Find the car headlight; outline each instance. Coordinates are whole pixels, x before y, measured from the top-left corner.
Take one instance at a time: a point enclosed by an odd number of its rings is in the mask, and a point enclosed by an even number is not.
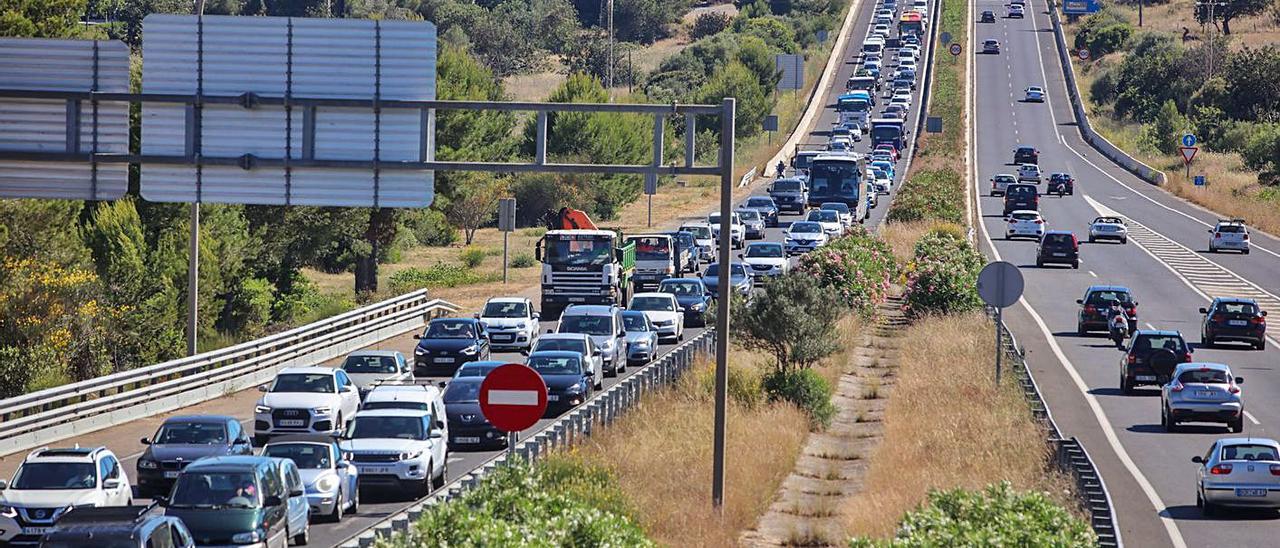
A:
[[[576,384],[567,388],[565,392],[572,394],[577,394],[582,392],[583,388],[582,384]]]
[[[701,302],[697,303],[694,303],[691,307],[692,310],[698,312],[702,311],[706,309],[706,304]]]
[[[312,409],[313,413],[317,415],[329,415],[333,408],[326,406],[322,407],[316,407]]]
[[[11,518],[15,518],[17,515],[17,508],[14,506],[4,505],[0,505],[0,516]]]
[[[402,452],[399,456],[401,460],[412,460],[417,458],[422,455],[422,450],[416,450],[414,451],[410,451]]]
[[[612,349],[614,345],[614,339],[608,339],[600,346],[603,350],[607,351]]]
[[[474,345],[473,345],[463,349],[461,353],[469,355],[477,353],[478,348]]]
[[[265,535],[261,528],[253,531],[234,534],[231,538],[231,542],[238,544],[248,544],[260,542],[265,539]]]
[[[158,463],[152,460],[142,459],[138,461],[138,469],[158,469]]]
[[[521,330],[526,329],[528,324],[525,322],[520,322],[516,324],[516,329],[520,329]]]
[[[326,475],[319,478],[315,483],[316,489],[320,492],[326,493],[334,491],[338,486],[339,481],[336,475]]]
[[[420,356],[425,355],[428,353],[425,349],[418,347],[420,348],[415,348],[414,353],[416,356]]]
[[[263,405],[255,405],[255,413],[265,414],[266,413],[270,413],[273,409],[269,406]]]

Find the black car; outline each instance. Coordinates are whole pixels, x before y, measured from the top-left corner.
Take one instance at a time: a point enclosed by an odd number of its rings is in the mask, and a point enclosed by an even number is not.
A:
[[[996,19],[994,12],[989,10],[986,10],[981,13],[980,23],[995,23]]]
[[[430,321],[423,334],[413,336],[419,340],[415,349],[415,376],[428,376],[434,373],[452,375],[461,364],[473,361],[489,359],[490,345],[487,332],[479,320],[472,318],[438,318]]]
[[[1039,151],[1035,148],[1031,146],[1020,146],[1014,149],[1013,161],[1013,165],[1020,165],[1025,163],[1034,164],[1038,164]]]
[[[584,402],[591,394],[593,378],[591,370],[583,366],[583,355],[577,352],[565,351],[539,351],[529,355],[526,364],[538,372],[547,388],[548,398],[545,416],[554,417]]]
[[[676,254],[679,259],[678,269],[682,272],[694,272],[698,271],[700,251],[697,245],[696,238],[692,233],[685,231],[674,231],[665,233],[673,238],[675,245],[675,250]]]
[[[1134,333],[1130,340],[1126,355],[1121,362],[1121,375],[1120,386],[1122,393],[1131,395],[1134,387],[1145,385],[1164,385],[1170,381],[1172,373],[1178,364],[1192,361],[1191,351],[1180,333],[1176,331],[1158,330],[1139,330]]]
[[[41,546],[51,546],[63,548],[79,547],[142,548],[160,547],[179,548],[194,548],[194,538],[181,519],[157,511],[158,504],[146,506],[99,507],[77,506],[59,517],[50,531],[46,532],[41,540]]]
[[[479,393],[484,377],[466,377],[449,380],[443,394],[450,439],[449,448],[455,450],[478,450],[505,447],[507,443],[506,435],[491,424],[481,412],[479,402]]]
[[[1038,189],[1036,185],[1030,184],[1010,184],[1006,188],[1003,200],[1004,204],[1003,209],[1003,215],[1009,215],[1011,212],[1021,210],[1038,210],[1039,198]]]
[[[1066,195],[1074,195],[1074,179],[1069,173],[1051,173],[1048,180],[1047,193],[1051,194]]]
[[[1202,321],[1201,344],[1209,348],[1221,341],[1236,341],[1250,343],[1257,350],[1265,349],[1266,323],[1265,319],[1267,312],[1260,309],[1254,300],[1242,298],[1215,298],[1209,308],[1200,308],[1199,312],[1205,316]]]
[[[1070,231],[1047,231],[1040,241],[1037,251],[1036,263],[1039,268],[1049,264],[1066,264],[1075,269],[1079,269],[1079,246],[1077,238]]]
[[[768,190],[769,195],[780,209],[785,209],[800,214],[804,213],[807,202],[807,188],[804,180],[797,178],[783,178],[775,180]]]
[[[1130,319],[1130,332],[1136,331],[1138,302],[1134,300],[1132,292],[1125,286],[1097,285],[1087,288],[1084,298],[1076,301],[1081,307],[1078,316],[1077,332],[1081,336],[1087,335],[1087,332],[1096,330],[1109,331],[1108,312],[1112,303],[1118,301]]]
[[[773,198],[766,196],[753,196],[748,198],[742,209],[753,209],[759,212],[768,227],[777,227],[778,223],[779,209]]]
[[[661,281],[658,291],[675,295],[680,307],[684,309],[685,326],[706,326],[706,313],[710,305],[710,296],[708,290],[702,280],[697,278],[674,278]]]
[[[203,457],[233,455],[252,455],[251,439],[237,419],[227,416],[197,415],[172,417],[164,421],[152,438],[143,438],[139,441],[147,447],[136,463],[138,497],[147,498],[168,494],[182,469],[187,465]]]

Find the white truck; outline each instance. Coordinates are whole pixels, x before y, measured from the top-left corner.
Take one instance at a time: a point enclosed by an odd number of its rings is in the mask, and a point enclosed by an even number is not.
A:
[[[665,234],[645,234],[626,237],[626,242],[635,245],[635,263],[634,284],[637,291],[656,288],[664,279],[681,276],[680,267],[673,237]]]

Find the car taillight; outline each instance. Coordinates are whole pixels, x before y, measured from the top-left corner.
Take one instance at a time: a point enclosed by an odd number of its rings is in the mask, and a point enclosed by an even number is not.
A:
[[[1088,313],[1092,313],[1096,312],[1096,310],[1095,306],[1091,305],[1085,305],[1084,308],[1084,312]]]
[[[1078,240],[1073,234],[1072,237],[1073,250],[1078,251]]]
[[[1256,317],[1251,318],[1250,322],[1254,324],[1264,325],[1265,323],[1265,318],[1260,316]]]
[[[1211,321],[1216,322],[1220,322],[1224,321],[1225,318],[1223,314],[1214,314],[1211,319]]]
[[[1131,354],[1127,356],[1127,360],[1129,364],[1135,364],[1137,360],[1136,361],[1136,356],[1135,356]]]
[[[1171,391],[1176,392],[1180,392],[1186,387],[1180,382],[1174,382],[1170,387]]]
[[[1219,239],[1223,236],[1222,235],[1221,233],[1215,233],[1214,237],[1216,238],[1214,239]]]
[[[1036,224],[1038,225],[1043,224],[1043,221],[1041,220],[1036,220],[1035,223]]]
[[[1242,239],[1246,241],[1249,240],[1249,236],[1248,234],[1244,234],[1242,238]]]
[[[1127,312],[1130,317],[1136,317],[1136,306],[1131,306],[1127,308]]]
[[[1016,219],[1010,219],[1009,223],[1011,224],[1015,224],[1019,221]]]
[[[1240,393],[1240,388],[1237,386],[1233,384],[1229,389],[1229,393],[1236,394]]]
[[[1223,475],[1230,474],[1232,470],[1232,464],[1223,463],[1214,466],[1210,469],[1211,474],[1218,475]]]
[[[1183,356],[1183,361],[1187,363],[1191,362],[1192,360],[1192,356],[1190,352],[1186,352]]]
[[[1274,465],[1270,465],[1270,471],[1273,476],[1280,476],[1280,465],[1276,465],[1272,464]]]

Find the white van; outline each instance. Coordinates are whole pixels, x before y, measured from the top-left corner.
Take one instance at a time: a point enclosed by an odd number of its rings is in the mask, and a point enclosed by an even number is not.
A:
[[[885,40],[878,36],[872,36],[863,41],[862,48],[862,53],[863,57],[872,56],[879,57],[883,55],[885,44]]]

